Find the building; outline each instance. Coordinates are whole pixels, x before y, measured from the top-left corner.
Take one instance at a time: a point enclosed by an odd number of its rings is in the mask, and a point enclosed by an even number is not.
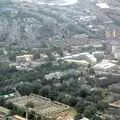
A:
[[[120,60],[120,45],[113,45],[112,48],[112,53],[114,57],[115,58],[119,60]]]
[[[85,117],[81,119],[79,120],[89,120],[89,119]]]
[[[17,95],[15,93],[11,93],[9,94],[1,95],[0,98],[8,99],[13,98]]]
[[[65,60],[71,59],[74,60],[72,59],[77,60],[85,60],[89,63],[93,64],[97,62],[97,60],[95,56],[87,52],[82,53],[76,54],[66,56],[60,59]]]
[[[74,108],[71,108],[70,106],[54,101],[52,101],[49,99],[38,95],[32,94],[28,96],[19,97],[12,99],[8,100],[8,102],[12,102],[15,105],[21,108],[25,108],[25,107],[28,102],[32,102],[34,106],[31,110],[31,111],[35,113],[35,114],[38,118],[39,119],[44,120],[48,119],[46,120],[60,120],[61,115],[63,119],[62,120],[63,120],[65,119],[64,118],[68,118],[70,119],[66,119],[64,120],[73,120],[73,116],[71,112],[69,111]]]
[[[116,101],[112,103],[109,104],[110,106],[116,108],[120,108],[120,100]]]
[[[103,59],[102,61],[94,66],[95,70],[99,70],[106,71],[111,69],[116,66],[116,61],[112,60],[107,60]]]
[[[103,49],[103,44],[101,43],[91,43],[91,47],[92,47],[94,51],[100,51],[98,50],[102,51]]]
[[[104,51],[96,51],[91,53],[99,60],[104,58],[105,56],[105,55]]]
[[[5,108],[0,106],[0,120],[6,120],[6,119],[8,116],[10,112],[11,111]]]
[[[69,59],[65,59],[67,60],[63,60],[70,63],[74,63],[78,65],[84,65],[82,66],[86,65],[84,66],[90,65],[88,64],[90,63],[85,60],[79,60]]]
[[[100,2],[95,5],[97,6],[101,9],[106,9],[110,8],[108,4],[104,2]]]
[[[109,89],[110,91],[115,93],[120,94],[120,83],[115,83],[111,85],[110,84]],[[119,94],[119,96],[120,96],[120,95]]]
[[[120,120],[120,100],[113,102],[109,104],[108,113],[109,114],[113,116],[114,116],[114,120]]]
[[[33,58],[33,55],[29,54],[24,54],[26,55],[16,56],[16,62],[19,63],[24,62],[22,63],[27,62],[31,62]]]
[[[44,53],[40,53],[40,59],[44,60],[48,59],[48,55]]]
[[[24,120],[26,119],[22,117],[17,115],[14,115],[12,118],[12,120]]]
[[[26,55],[16,56],[16,69],[21,71],[24,70],[29,71],[33,69],[31,67],[33,59],[33,55],[31,54],[24,54]]]

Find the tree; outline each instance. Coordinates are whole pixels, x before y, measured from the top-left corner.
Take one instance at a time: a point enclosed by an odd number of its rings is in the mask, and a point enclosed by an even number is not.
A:
[[[108,103],[106,101],[102,100],[100,101],[98,101],[97,104],[97,109],[101,111],[104,111],[106,107],[107,108],[108,107]]]
[[[76,110],[77,108],[78,113],[82,113],[84,110],[86,104],[84,100],[83,99],[79,99],[76,105],[75,106]]]
[[[0,106],[4,106],[5,104],[5,99],[4,98],[0,98]]]
[[[90,118],[92,118],[96,112],[97,110],[95,105],[93,104],[86,106],[84,110],[84,116]]]
[[[34,103],[30,101],[28,102],[27,102],[25,106],[26,108],[26,120],[28,120],[28,112],[31,112],[31,109],[34,108]]]
[[[75,120],[79,120],[83,118],[84,117],[80,114],[77,114],[77,116],[75,116]]]
[[[71,101],[69,101],[71,106],[75,106],[76,105],[78,100],[77,99],[75,96],[72,96],[70,100]]]
[[[83,90],[83,87],[80,91],[80,96],[84,98],[88,96],[89,94],[89,90],[85,88]]]
[[[42,95],[45,96],[49,96],[49,95],[51,91],[51,87],[48,85],[45,86],[40,90]]]
[[[34,108],[34,103],[30,101],[28,102],[27,102],[25,106],[27,107],[25,108]]]
[[[40,51],[34,51],[33,53],[34,59],[40,59]]]
[[[48,51],[46,54],[48,55],[49,62],[50,61],[54,61],[55,59],[55,57],[51,54],[52,53]]]

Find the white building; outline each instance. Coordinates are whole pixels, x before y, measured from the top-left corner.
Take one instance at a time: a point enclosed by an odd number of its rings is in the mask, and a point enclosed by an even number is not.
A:
[[[115,62],[116,64],[116,61],[107,60],[103,59],[102,61],[94,66],[95,69],[100,70],[107,70],[112,68],[116,66]]]
[[[22,71],[23,70],[27,70],[28,71],[33,70],[31,68],[31,64],[33,59],[33,55],[29,54],[24,54],[26,55],[16,56],[16,69]]]
[[[106,3],[104,2],[100,2],[95,5],[97,6],[101,9],[109,9],[111,7]]]
[[[81,65],[88,65],[90,63],[85,60],[80,60],[68,59],[63,60],[70,63],[75,63]]]
[[[40,53],[40,59],[47,59],[48,57],[48,55],[44,53]]]
[[[113,45],[112,48],[112,54],[115,56],[113,57],[120,60],[120,45]]]
[[[89,53],[85,52],[83,53],[75,54],[66,56],[61,59],[65,60],[68,59],[66,60],[70,59],[81,60],[85,60],[90,63],[96,63],[97,61],[96,57],[93,55]]]
[[[24,54],[26,55],[16,56],[16,61],[17,63],[26,62],[31,62],[33,58],[33,55],[29,54]]]

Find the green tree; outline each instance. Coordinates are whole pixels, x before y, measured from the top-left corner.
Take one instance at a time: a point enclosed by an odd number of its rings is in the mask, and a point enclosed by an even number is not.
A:
[[[85,107],[84,112],[84,116],[89,117],[87,118],[92,118],[96,112],[97,110],[95,105],[93,104],[91,105],[89,105]]]

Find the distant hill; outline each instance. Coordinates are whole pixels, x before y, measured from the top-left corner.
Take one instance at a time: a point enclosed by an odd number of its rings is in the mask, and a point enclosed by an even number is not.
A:
[[[95,34],[91,29],[87,27],[91,22],[96,21],[96,17],[92,3],[88,0],[83,0],[85,1],[79,0],[77,3],[77,0],[74,3],[67,0],[61,0],[56,2],[56,0],[52,0],[48,2],[48,0],[43,0],[45,1],[39,0],[0,0],[0,39],[1,41],[5,41],[8,43],[15,43],[20,47],[28,47],[26,46],[32,47],[36,47],[40,46],[41,42],[39,41],[47,40],[52,37],[56,36],[60,38],[69,38],[74,35],[79,34],[86,34],[89,36],[95,36]],[[42,4],[46,2],[47,4]]]

